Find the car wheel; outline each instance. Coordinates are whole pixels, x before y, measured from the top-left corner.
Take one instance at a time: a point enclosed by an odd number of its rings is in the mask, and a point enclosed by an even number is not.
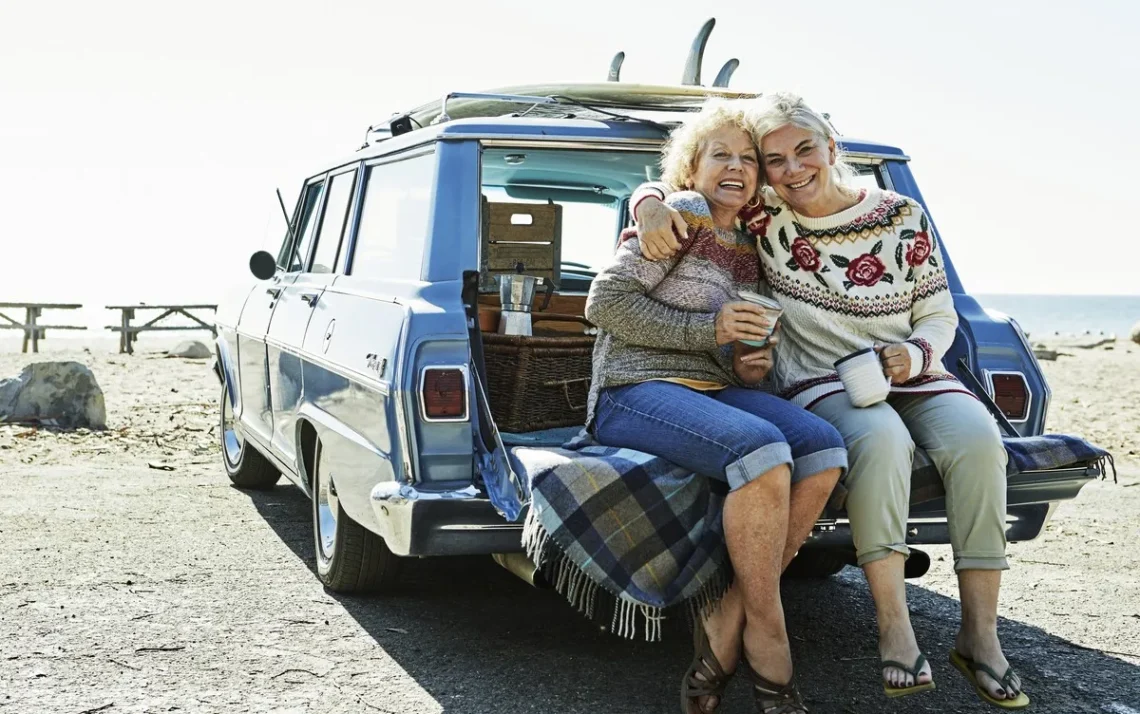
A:
[[[389,550],[382,538],[351,519],[342,508],[321,444],[318,438],[312,456],[312,505],[317,575],[324,585],[335,592],[345,593],[383,592],[395,584],[400,559]]]
[[[793,578],[825,578],[839,573],[849,562],[849,558],[838,552],[827,550],[805,550],[799,552],[786,569],[784,575]]]
[[[236,428],[236,422],[232,405],[226,385],[223,383],[220,400],[221,418],[220,427],[222,458],[227,474],[234,485],[244,489],[264,490],[272,488],[281,477],[280,472],[259,452],[248,444]]]

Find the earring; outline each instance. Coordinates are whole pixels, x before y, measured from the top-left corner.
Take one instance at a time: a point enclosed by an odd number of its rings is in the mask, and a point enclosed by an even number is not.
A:
[[[753,196],[753,198],[746,204],[746,208],[753,209],[757,208],[761,202],[761,198],[758,193]]]

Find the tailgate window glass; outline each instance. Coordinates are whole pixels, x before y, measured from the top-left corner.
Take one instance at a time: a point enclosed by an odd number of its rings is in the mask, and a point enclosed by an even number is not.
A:
[[[559,206],[557,227],[550,237],[558,246],[551,256],[557,256],[561,293],[587,292],[594,276],[612,261],[619,231],[624,224],[628,197],[639,184],[658,178],[659,152],[653,151],[609,149],[598,150],[514,148],[484,148],[482,159],[482,193],[488,203],[541,204]],[[509,259],[509,241],[506,246],[492,233],[494,255],[481,257],[485,264],[498,260],[500,252]],[[547,265],[543,263],[525,269],[529,274],[545,274]],[[542,260],[539,250],[528,246],[526,251],[519,249],[518,256],[533,255]],[[488,271],[502,266],[487,264]]]

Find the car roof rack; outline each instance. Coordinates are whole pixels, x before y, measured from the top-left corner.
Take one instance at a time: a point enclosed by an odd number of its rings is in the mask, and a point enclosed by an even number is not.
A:
[[[510,116],[593,119],[620,119],[646,122],[669,128],[638,113],[647,112],[694,112],[708,97],[751,98],[759,94],[738,92],[728,89],[732,75],[739,66],[739,60],[732,58],[722,66],[710,88],[700,84],[704,51],[716,20],[711,17],[703,24],[692,43],[679,86],[627,84],[619,80],[625,52],[618,52],[611,61],[606,81],[602,83],[554,83],[480,92],[450,92],[437,101],[426,104],[407,112],[393,114],[388,120],[369,126],[363,147],[423,127],[462,118],[486,118]],[[614,112],[633,112],[633,115],[614,115]]]

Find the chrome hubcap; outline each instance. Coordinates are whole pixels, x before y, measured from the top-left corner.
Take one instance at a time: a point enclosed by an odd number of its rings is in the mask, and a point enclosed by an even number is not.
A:
[[[314,461],[316,466],[315,480],[316,484],[317,538],[323,559],[331,559],[334,553],[337,527],[337,517],[339,513],[339,500],[335,488],[326,472],[322,467],[321,460],[320,446],[318,445]]]
[[[222,446],[225,458],[229,464],[236,465],[240,459],[243,445],[243,441],[235,428],[232,404],[228,392],[223,391],[222,400],[222,417],[221,430]]]

